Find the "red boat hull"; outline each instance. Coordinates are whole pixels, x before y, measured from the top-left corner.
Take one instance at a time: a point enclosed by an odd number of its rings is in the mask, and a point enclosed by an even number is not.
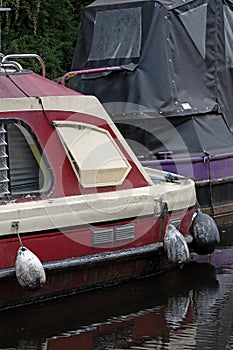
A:
[[[62,232],[45,233],[38,235],[29,235],[22,238],[23,244],[37,255],[43,263],[47,277],[46,284],[41,289],[34,291],[30,291],[24,288],[19,285],[15,276],[14,267],[6,268],[6,266],[13,266],[19,246],[18,238],[9,238],[1,241],[1,264],[5,265],[0,274],[0,310],[12,308],[62,297],[89,290],[117,284],[131,280],[140,278],[157,273],[169,268],[170,264],[163,253],[163,245],[164,225],[161,226],[160,219],[144,218],[139,220],[137,227],[139,233],[141,229],[146,234],[140,235],[132,242],[109,247],[108,245],[97,248],[87,244],[90,240],[91,229],[87,228],[77,231],[76,237],[73,230],[69,230],[69,234]],[[189,224],[194,211],[193,207],[185,213],[181,212],[170,215],[164,220],[167,221],[179,216],[181,219],[181,224],[180,231],[186,234],[189,228]],[[81,232],[81,236],[86,237],[86,245],[77,242],[77,238]],[[68,237],[73,234],[73,240]],[[147,225],[150,230],[145,230]],[[150,224],[154,219],[154,225]]]

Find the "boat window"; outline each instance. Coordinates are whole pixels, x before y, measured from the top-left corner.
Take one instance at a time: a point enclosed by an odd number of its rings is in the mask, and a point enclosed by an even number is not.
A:
[[[204,60],[205,58],[206,44],[206,36],[207,16],[207,3],[182,13],[179,16],[190,37],[203,58]]]
[[[135,8],[119,9],[100,11],[96,13],[96,17],[94,25],[94,30],[91,49],[88,60],[102,60],[120,58],[135,58],[140,56],[141,40],[142,33],[141,24],[141,8],[137,7]]]
[[[224,5],[223,7],[224,11],[224,24],[225,42],[225,46],[226,62],[226,66],[229,67],[233,67],[233,11],[228,7]]]
[[[8,196],[11,198],[15,198],[23,196],[33,196],[38,194],[47,192],[51,187],[51,176],[48,171],[47,167],[35,141],[28,130],[19,123],[10,122],[8,123],[0,124],[0,165],[1,163],[0,172],[0,197]]]
[[[58,122],[54,122],[58,134],[73,168],[80,182],[83,187],[98,187],[118,185],[122,183],[131,169],[130,165],[108,131],[102,129],[97,127],[82,123]]]

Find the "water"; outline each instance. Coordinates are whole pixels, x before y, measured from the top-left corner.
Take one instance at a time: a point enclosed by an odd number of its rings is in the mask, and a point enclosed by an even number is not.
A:
[[[70,350],[151,349],[167,349],[171,350],[206,349],[216,350],[233,349],[233,247],[216,251],[212,257],[201,257],[182,268],[178,268],[156,277],[146,279],[122,286],[81,295],[59,302],[55,302],[43,306],[26,309],[20,311],[0,314],[0,350]]]

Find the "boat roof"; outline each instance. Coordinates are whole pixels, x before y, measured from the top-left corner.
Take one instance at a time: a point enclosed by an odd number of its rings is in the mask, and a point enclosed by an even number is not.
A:
[[[5,98],[20,98],[34,96],[40,97],[51,96],[63,96],[80,95],[80,94],[55,82],[44,77],[31,71],[23,71],[23,72],[7,74],[0,74],[0,99]]]

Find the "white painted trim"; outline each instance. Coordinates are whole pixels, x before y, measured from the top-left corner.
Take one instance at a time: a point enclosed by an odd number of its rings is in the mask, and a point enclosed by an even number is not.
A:
[[[139,188],[114,192],[100,193],[59,198],[50,199],[34,200],[22,203],[9,203],[0,206],[0,235],[3,235],[15,233],[15,229],[11,227],[13,221],[19,221],[19,233],[25,233],[61,228],[86,225],[92,223],[105,222],[113,220],[117,220],[152,215],[159,216],[161,208],[159,203],[166,202],[168,206],[168,211],[179,210],[184,210],[195,205],[196,200],[195,193],[195,186],[192,180],[184,179],[182,184],[167,183],[163,181],[153,186]]]
[[[137,189],[132,191],[128,190],[119,192],[101,193],[60,198],[46,199],[21,203],[10,203],[0,206],[0,235],[15,233],[15,229],[11,227],[13,221],[19,221],[19,232],[23,233],[61,228],[86,225],[93,223],[124,219],[145,215],[151,215],[154,211],[154,204],[153,197],[149,196],[148,190]]]

